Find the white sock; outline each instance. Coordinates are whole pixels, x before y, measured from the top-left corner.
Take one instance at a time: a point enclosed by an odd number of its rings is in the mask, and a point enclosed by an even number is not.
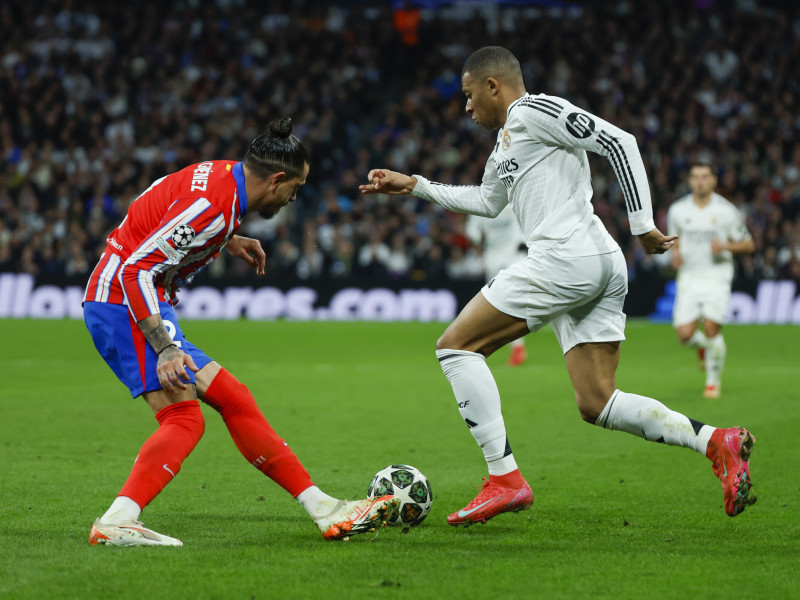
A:
[[[721,382],[721,376],[724,366],[726,355],[726,345],[722,334],[720,334],[708,339],[707,349],[705,358],[706,368],[706,385],[712,385],[719,386]]]
[[[444,349],[435,351],[443,371],[450,382],[461,414],[474,438],[482,450],[491,475],[503,475],[516,470],[517,466],[507,439],[501,408],[500,395],[495,381],[483,355],[468,351]]]
[[[339,500],[328,495],[323,492],[316,486],[310,486],[295,498],[314,520],[318,519],[328,515],[338,506]]]
[[[121,523],[138,519],[142,511],[141,507],[129,497],[123,496],[118,496],[112,503],[110,507],[100,519],[101,523],[112,524]]]
[[[510,343],[510,347],[513,348],[520,347],[524,347],[525,345],[524,337],[522,337],[515,340],[514,340]]]
[[[704,455],[711,436],[715,428],[687,417],[668,408],[656,400],[646,397],[615,390],[597,420],[596,424],[607,429],[627,432],[651,441],[690,448]]]
[[[695,330],[691,337],[683,344],[689,347],[698,348],[707,348],[709,340],[700,330]]]

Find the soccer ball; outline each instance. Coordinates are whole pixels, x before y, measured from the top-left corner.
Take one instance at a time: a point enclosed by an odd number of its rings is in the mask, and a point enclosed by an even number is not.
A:
[[[187,247],[194,239],[196,234],[194,230],[190,225],[184,224],[180,224],[172,231],[172,239],[177,247]]]
[[[389,494],[393,495],[401,500],[400,510],[394,518],[387,523],[391,525],[412,526],[420,524],[427,516],[431,508],[433,497],[432,491],[429,481],[419,470],[412,466],[401,464],[386,467],[376,474],[369,485],[367,493],[368,497],[377,497]]]

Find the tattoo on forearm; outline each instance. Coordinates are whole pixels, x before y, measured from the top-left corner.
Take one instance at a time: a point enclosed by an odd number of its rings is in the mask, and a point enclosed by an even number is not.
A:
[[[150,319],[145,319],[138,324],[145,337],[153,349],[157,353],[165,347],[174,343],[172,338],[168,332],[161,318],[150,323],[145,323]]]

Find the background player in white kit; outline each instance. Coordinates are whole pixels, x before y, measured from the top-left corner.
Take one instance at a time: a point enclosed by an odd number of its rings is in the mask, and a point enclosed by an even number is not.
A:
[[[472,242],[482,246],[486,280],[491,281],[499,272],[527,255],[526,241],[515,215],[510,207],[506,207],[495,218],[491,219],[468,214],[465,231],[467,236]],[[510,342],[511,351],[507,362],[508,366],[519,366],[526,360],[526,353],[524,336]]]
[[[672,411],[657,400],[618,390],[615,376],[626,319],[622,309],[627,289],[627,267],[621,251],[592,210],[590,169],[586,149],[608,157],[623,190],[631,229],[648,253],[663,253],[671,247],[674,238],[666,237],[654,226],[649,187],[635,137],[560,98],[526,93],[518,60],[503,47],[485,47],[470,55],[462,70],[462,90],[467,99],[466,112],[486,130],[500,129],[480,186],[448,186],[384,169],[372,169],[361,193],[412,194],[458,212],[494,217],[509,204],[523,227],[529,255],[503,271],[469,302],[436,343],[436,356],[453,389],[461,415],[484,454],[490,476],[477,496],[462,509],[448,516],[448,523],[455,525],[483,522],[505,512],[530,509],[533,493],[518,468],[506,435],[498,389],[485,358],[508,342],[550,323],[562,348],[581,416],[588,422],[609,429],[624,431],[651,441],[690,448],[711,458],[715,474],[721,479],[726,514],[734,517],[754,502],[747,464],[755,438],[743,427],[717,429]]]
[[[689,183],[692,193],[682,197],[671,205],[667,217],[669,234],[678,236],[672,251],[672,266],[677,269],[677,295],[673,313],[673,324],[680,342],[690,347],[697,348],[706,371],[705,398],[716,398],[720,396],[721,374],[724,367],[726,347],[721,330],[726,320],[734,271],[733,254],[754,252],[754,244],[740,213],[733,204],[714,192],[717,182],[710,165],[703,163],[696,163],[690,166]],[[702,318],[703,332],[697,329]]]

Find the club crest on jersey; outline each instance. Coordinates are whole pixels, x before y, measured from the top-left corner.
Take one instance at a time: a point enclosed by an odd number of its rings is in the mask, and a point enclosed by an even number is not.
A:
[[[510,134],[509,134],[508,130],[504,130],[502,141],[502,147],[504,150],[508,150],[510,146],[511,142]]]
[[[187,224],[181,224],[176,226],[171,235],[173,241],[178,248],[183,248],[189,246],[194,239],[196,234],[193,228]]]

